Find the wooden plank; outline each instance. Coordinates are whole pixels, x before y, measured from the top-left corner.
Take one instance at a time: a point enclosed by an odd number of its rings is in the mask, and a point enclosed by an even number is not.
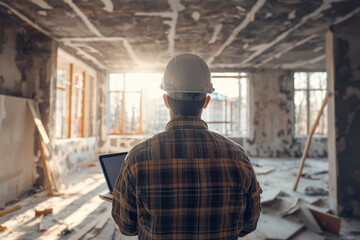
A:
[[[40,119],[40,117],[33,104],[31,101],[27,101],[29,107],[33,117],[33,119],[43,141],[46,147],[46,149],[48,153],[47,157],[48,161],[47,160],[48,164],[52,178],[54,185],[54,187],[56,191],[60,191],[61,188],[64,183],[64,180],[61,174],[62,173],[61,169],[63,169],[61,167],[56,160],[54,151],[50,143],[50,141],[45,129]]]
[[[309,207],[309,209],[312,214],[320,226],[321,226],[322,230],[334,233],[334,234],[339,235],[340,231],[340,229],[341,219],[333,215],[322,212],[315,209],[311,207]]]
[[[328,100],[328,94],[326,93],[325,97],[322,103],[322,105],[319,111],[316,119],[314,123],[311,131],[308,137],[304,151],[302,157],[300,165],[296,179],[293,187],[293,191],[296,191],[298,185],[302,172],[305,162],[309,148],[311,143],[312,137],[315,132],[321,116],[326,105]]]
[[[51,176],[51,175],[48,164],[46,157],[46,154],[44,142],[39,139],[39,140],[41,147],[41,158],[44,168],[44,172],[46,185],[48,190],[48,194],[49,196],[53,196],[53,189],[52,191],[53,186],[53,182]]]
[[[286,240],[289,239],[301,230],[304,226],[303,224],[298,222],[297,219],[292,216],[289,216],[284,218],[277,216],[276,212],[271,212],[267,211],[261,214],[258,224],[257,229],[262,233],[266,235],[266,239]]]
[[[0,212],[0,216],[2,216],[17,210],[21,208],[21,205],[18,205],[14,207],[4,211]]]
[[[323,232],[320,226],[308,208],[304,205],[302,205],[300,209],[297,213],[296,216],[298,216],[302,221],[307,228],[313,232],[317,233],[321,233]]]
[[[304,200],[300,198],[297,198],[290,207],[284,210],[279,213],[280,216],[285,216],[290,215],[294,213],[300,209],[304,202]]]
[[[108,216],[108,211],[104,211],[99,217],[97,217],[93,220],[78,231],[73,235],[72,235],[67,239],[70,240],[77,240],[81,238],[98,224],[100,219],[102,219],[105,215]]]

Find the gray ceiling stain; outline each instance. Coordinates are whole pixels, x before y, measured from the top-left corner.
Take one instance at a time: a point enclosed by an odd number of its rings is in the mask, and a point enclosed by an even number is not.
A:
[[[111,0],[40,0],[0,0],[0,13],[9,18],[26,18],[27,24],[34,24],[60,43],[67,50],[100,68],[112,71],[155,70],[162,70],[169,59],[175,55],[182,53],[193,53],[199,55],[209,62],[212,68],[217,70],[259,68],[303,69],[315,70],[325,69],[324,52],[324,35],[331,25],[360,14],[360,1],[352,0],[309,0],[305,1],[295,0],[234,0],[230,1],[216,0],[201,1],[197,0],[158,0],[154,1],[136,0],[117,1]]]

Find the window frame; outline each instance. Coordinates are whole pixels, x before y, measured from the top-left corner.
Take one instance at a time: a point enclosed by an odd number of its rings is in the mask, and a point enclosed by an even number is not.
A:
[[[108,94],[117,93],[122,95],[121,100],[121,111],[120,126],[120,130],[119,132],[115,131],[115,132],[111,131],[110,126],[108,131],[108,135],[139,135],[143,134],[143,116],[142,109],[143,111],[142,102],[142,95],[143,95],[142,91],[126,91],[126,73],[116,73],[118,74],[122,74],[123,76],[123,85],[122,90],[114,90],[108,89]],[[138,127],[138,131],[134,132],[127,132],[123,129],[125,129],[125,112],[126,100],[125,95],[126,97],[126,93],[132,93],[139,94],[139,117],[138,122],[139,120]],[[109,104],[111,104],[110,101],[109,99]]]
[[[322,92],[327,91],[327,86],[324,88],[311,88],[310,84],[310,80],[311,74],[318,73],[325,73],[327,72],[315,71],[300,71],[298,72],[293,72],[293,86],[294,92],[293,103],[294,109],[293,113],[294,123],[294,129],[293,127],[294,136],[298,138],[306,137],[310,134],[312,123],[310,122],[311,118],[310,113],[311,112],[310,107],[311,104],[310,99],[311,92],[318,92],[316,91]],[[306,95],[306,135],[298,134],[297,135],[296,126],[296,119],[297,119],[296,115],[295,94],[297,92],[304,92]],[[306,73],[306,88],[295,88],[295,74],[298,73]],[[325,138],[329,135],[326,133],[322,134],[316,133],[314,133],[313,137],[323,138]],[[325,116],[324,112],[323,114],[320,119],[321,120]],[[326,78],[326,86],[327,84],[327,76]]]
[[[225,100],[225,106],[226,104],[225,113],[227,119],[228,111],[227,113],[228,108],[227,106],[229,102],[230,104],[230,108],[229,106],[230,112],[230,121],[206,121],[207,124],[226,124],[225,131],[224,135],[228,137],[235,138],[246,138],[250,137],[250,120],[249,122],[250,116],[250,109],[249,105],[250,99],[250,78],[248,73],[244,72],[215,72],[211,74],[215,74],[217,75],[212,75],[212,79],[217,79],[215,78],[224,79],[228,78],[231,79],[238,79],[239,82],[241,78],[242,79],[246,79],[247,83],[246,86],[247,98],[246,102],[247,101],[246,116],[247,114],[246,120],[248,129],[246,133],[244,134],[241,133],[241,127],[242,125],[240,119],[239,122],[239,130],[240,134],[239,136],[231,134],[230,136],[228,133],[228,125],[231,131],[231,124],[235,122],[231,121],[232,116],[231,111],[232,111],[231,106],[231,102],[227,100]],[[241,94],[240,88],[239,90],[239,94],[238,99],[240,100],[239,104],[240,108],[242,107]],[[237,75],[226,75],[226,73],[237,73]],[[212,102],[216,101],[213,98]],[[220,75],[223,73],[225,75]],[[239,111],[241,112],[241,108]]]

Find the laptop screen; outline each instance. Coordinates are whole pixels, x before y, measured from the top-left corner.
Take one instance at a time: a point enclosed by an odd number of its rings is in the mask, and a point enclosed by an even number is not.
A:
[[[113,189],[120,171],[122,165],[127,154],[127,152],[123,152],[125,153],[121,153],[104,155],[99,156],[100,163],[105,176],[108,187],[111,193],[113,192]]]

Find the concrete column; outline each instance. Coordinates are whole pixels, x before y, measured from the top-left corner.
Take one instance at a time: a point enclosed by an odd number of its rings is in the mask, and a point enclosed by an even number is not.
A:
[[[326,67],[328,75],[328,89],[329,97],[328,108],[329,128],[328,140],[329,174],[330,202],[332,210],[337,214],[344,216],[360,216],[360,109],[360,18],[356,17],[348,20],[338,25],[333,26],[330,31],[326,34]]]

